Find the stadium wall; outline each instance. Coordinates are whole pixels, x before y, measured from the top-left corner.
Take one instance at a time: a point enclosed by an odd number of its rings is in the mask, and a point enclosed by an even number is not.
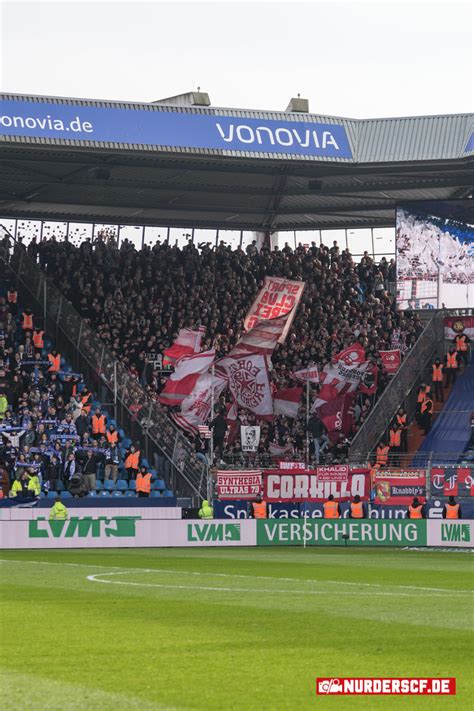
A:
[[[323,545],[336,546],[367,546],[472,548],[474,539],[474,521],[380,520],[372,521],[295,519],[291,520],[193,521],[145,519],[139,515],[123,516],[73,517],[66,521],[49,521],[42,517],[26,521],[0,521],[0,549],[127,548],[158,547],[313,546]]]

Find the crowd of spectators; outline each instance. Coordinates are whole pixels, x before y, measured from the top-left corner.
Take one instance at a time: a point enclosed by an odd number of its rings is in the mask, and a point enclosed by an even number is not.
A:
[[[39,319],[28,309],[18,308],[18,293],[11,287],[0,296],[0,497],[13,497],[36,498],[42,493],[67,490],[72,496],[80,497],[96,490],[96,478],[100,468],[106,480],[116,481],[122,468],[121,478],[135,478],[140,466],[140,451],[131,444],[124,452],[121,444],[122,436],[113,422],[108,422],[105,414],[98,408],[93,407],[94,401],[80,374],[72,373],[47,337]]]
[[[70,243],[52,240],[29,243],[28,252],[54,280],[63,293],[155,400],[166,383],[167,374],[154,366],[155,356],[171,345],[179,328],[206,326],[203,349],[215,345],[218,357],[226,355],[242,334],[245,315],[266,275],[305,281],[305,290],[286,343],[277,347],[273,355],[271,377],[274,389],[295,384],[291,376],[292,371],[314,364],[322,369],[335,353],[356,341],[365,346],[367,357],[379,367],[377,395],[386,387],[388,377],[383,371],[378,351],[397,347],[404,353],[414,344],[422,328],[417,314],[397,312],[389,284],[395,281],[395,262],[382,258],[378,264],[367,253],[356,263],[348,250],[341,250],[335,241],[331,248],[313,243],[308,247],[258,248],[255,242],[246,249],[232,249],[222,242],[217,246],[187,244],[183,249],[163,242],[137,251],[127,239],[118,247],[112,235],[100,236],[93,244],[88,239],[78,247]],[[271,442],[286,448],[300,458],[305,447],[306,425],[303,411],[298,421],[279,416],[263,426],[259,455],[269,455]],[[348,443],[370,411],[376,396],[359,396],[356,406],[354,430],[344,442],[326,448],[322,455],[329,460],[342,460],[346,454]],[[226,450],[226,457],[242,457],[238,437]],[[248,412],[239,411],[239,423],[254,424],[256,419]],[[195,450],[205,452],[206,444],[198,439]],[[218,406],[230,406],[224,395]]]

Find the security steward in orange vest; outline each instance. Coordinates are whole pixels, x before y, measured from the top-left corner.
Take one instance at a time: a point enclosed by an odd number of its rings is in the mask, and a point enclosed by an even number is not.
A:
[[[114,446],[118,444],[119,440],[119,436],[117,431],[113,425],[110,425],[106,433],[106,437],[107,441],[110,446]]]
[[[44,330],[36,329],[33,332],[33,343],[37,352],[44,348]]]
[[[341,509],[339,504],[334,500],[334,496],[331,494],[328,499],[323,505],[323,517],[326,519],[339,519],[341,516]]]
[[[443,519],[451,520],[462,519],[462,513],[460,504],[456,503],[454,496],[450,496],[447,503],[443,507],[442,515]]]
[[[102,435],[106,433],[106,426],[107,420],[105,416],[101,412],[98,408],[93,416],[92,415],[91,422],[92,434],[95,435],[102,434]]]
[[[392,424],[389,434],[390,458],[391,465],[397,467],[400,465],[400,461],[401,441],[402,432],[399,426],[395,420]]]
[[[383,468],[387,467],[390,448],[383,439],[382,439],[377,447],[376,452],[376,460],[375,464],[377,468]]]
[[[33,331],[33,312],[28,308],[23,311],[22,316],[22,329],[26,331],[27,330]]]
[[[452,384],[453,385],[455,384],[459,367],[458,353],[456,351],[454,346],[451,346],[445,358],[446,387]]]
[[[430,388],[423,382],[418,389],[417,400],[417,405],[415,417],[416,421],[421,425],[421,407],[426,397],[427,392]]]
[[[139,497],[150,497],[152,473],[146,471],[146,467],[141,466],[136,478],[136,492]]]
[[[267,519],[267,502],[263,501],[261,497],[257,497],[255,501],[251,502],[249,514],[249,518],[260,519]]]
[[[423,504],[419,501],[417,497],[414,497],[412,502],[413,503],[409,505],[407,513],[407,518],[414,520],[421,519],[425,519],[425,513]]]
[[[135,478],[138,472],[140,459],[141,454],[139,450],[132,444],[127,451],[127,455],[125,459],[124,466],[126,470],[129,477]]]
[[[60,368],[61,355],[57,351],[56,349],[53,349],[51,353],[48,354],[47,358],[50,363],[49,372],[59,372]]]
[[[408,449],[408,417],[406,412],[403,407],[400,407],[395,418],[396,422],[399,427],[401,431],[401,450],[399,451],[406,453]]]
[[[436,400],[440,402],[444,402],[443,385],[443,365],[439,357],[438,357],[432,365],[432,386]]]
[[[456,336],[453,340],[457,355],[458,355],[458,363],[462,360],[465,368],[468,364],[468,356],[470,340],[467,334],[461,333],[456,335]]]
[[[429,394],[426,398],[422,404],[421,411],[421,419],[420,423],[424,430],[424,434],[427,435],[431,428],[433,409],[433,402]]]
[[[366,507],[365,507],[364,503],[360,501],[360,495],[355,495],[353,502],[350,503],[349,514],[349,518],[354,519],[362,519],[367,517]]]
[[[81,397],[82,409],[87,413],[85,414],[89,415],[92,405],[92,395],[85,386],[81,393]]]

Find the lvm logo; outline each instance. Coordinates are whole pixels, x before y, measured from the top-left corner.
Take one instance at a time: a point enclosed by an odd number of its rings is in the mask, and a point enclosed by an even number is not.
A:
[[[54,520],[46,521],[44,517],[39,517],[35,520],[29,520],[29,538],[98,538],[102,536],[109,537],[136,537],[136,522],[142,516],[117,516],[112,518],[102,517],[95,518],[89,517],[73,517],[69,520]]]
[[[469,524],[464,524],[442,523],[441,526],[441,540],[444,542],[470,542],[471,540]]]
[[[226,542],[231,542],[241,541],[241,523],[190,523],[187,528],[187,538],[188,542],[213,542],[217,541]]]

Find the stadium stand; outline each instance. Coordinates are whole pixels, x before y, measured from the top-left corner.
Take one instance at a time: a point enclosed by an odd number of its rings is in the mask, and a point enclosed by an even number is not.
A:
[[[4,497],[26,498],[53,497],[58,493],[62,498],[100,495],[105,496],[135,495],[135,482],[125,467],[126,459],[130,451],[131,441],[107,411],[86,387],[82,374],[73,372],[71,367],[56,349],[42,326],[42,320],[29,309],[20,307],[16,289],[3,283],[0,287],[0,465],[3,475],[1,491]],[[145,465],[155,481],[153,489],[154,496],[172,496],[163,479],[154,468],[149,467],[146,458],[139,455],[137,462]]]
[[[395,265],[383,258],[378,265],[366,252],[357,265],[348,250],[340,250],[335,242],[331,248],[313,243],[307,248],[257,249],[255,244],[234,250],[222,243],[213,249],[206,245],[189,244],[182,249],[165,243],[137,250],[125,239],[117,249],[113,234],[101,234],[93,245],[88,239],[77,248],[72,243],[49,240],[38,243],[33,238],[26,250],[55,281],[64,294],[155,401],[166,383],[166,373],[153,368],[152,357],[170,346],[179,328],[205,326],[204,350],[214,344],[219,357],[226,355],[240,337],[246,312],[265,276],[274,276],[306,281],[306,285],[301,304],[285,345],[277,347],[273,355],[271,379],[274,390],[294,385],[292,371],[312,365],[322,368],[339,351],[354,343],[360,343],[377,370],[375,396],[358,395],[353,429],[348,437],[323,451],[321,461],[346,461],[349,444],[387,384],[388,378],[382,367],[378,350],[391,349],[395,341],[404,354],[409,351],[422,331],[421,321],[415,313],[396,313],[394,299],[388,289],[388,283],[393,282]],[[241,410],[238,414],[239,424],[262,424],[262,435],[257,461],[264,463],[269,459],[273,445],[285,448],[288,455],[302,458],[306,425],[303,412],[297,420],[278,415],[272,424],[260,422],[252,415]],[[240,443],[237,439],[227,447],[224,458],[229,463],[246,464]],[[195,452],[206,455],[206,442],[196,436]],[[223,397],[219,404],[228,409],[231,403]]]

